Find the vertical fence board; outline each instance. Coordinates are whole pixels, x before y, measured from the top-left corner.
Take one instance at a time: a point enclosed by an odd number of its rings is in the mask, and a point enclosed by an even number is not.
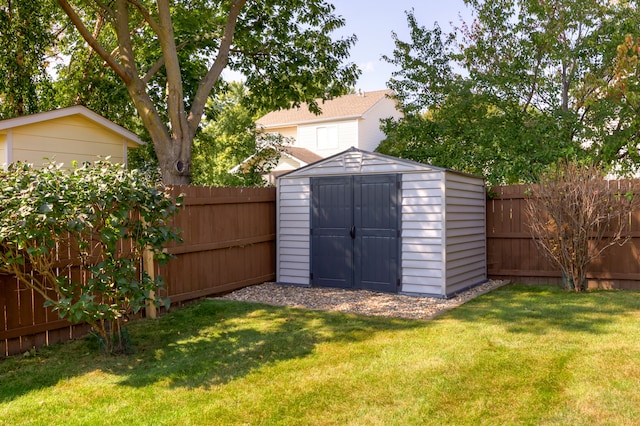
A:
[[[173,222],[174,226],[183,229],[183,244],[169,244],[168,251],[176,256],[169,264],[157,268],[158,274],[162,276],[166,283],[165,295],[176,301],[188,300],[191,294],[197,297],[228,291],[275,277],[275,256],[269,259],[263,270],[257,270],[248,266],[255,246],[266,243],[275,247],[275,213],[275,190],[271,188],[230,188],[174,187],[171,192],[175,196],[183,192],[185,196],[185,204]]]

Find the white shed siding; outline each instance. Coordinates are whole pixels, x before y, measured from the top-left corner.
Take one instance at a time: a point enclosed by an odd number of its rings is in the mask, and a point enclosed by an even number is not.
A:
[[[444,280],[443,272],[444,248],[442,244],[443,238],[443,171],[438,171],[428,172],[403,174],[402,179],[401,208],[401,280],[403,293],[435,294],[439,295],[443,294]]]
[[[311,198],[310,177],[389,174],[395,173],[400,174],[400,265],[401,293],[439,296],[445,297],[486,280],[485,194],[483,179],[448,171],[443,169],[355,149],[351,149],[280,177],[278,184],[278,207],[277,278],[279,282],[306,285],[310,284],[310,244]]]
[[[446,268],[447,294],[452,294],[472,285],[477,284],[486,280],[486,240],[485,233],[486,227],[484,182],[480,179],[453,173],[447,173],[445,202],[446,216]]]
[[[276,273],[278,282],[296,284],[309,285],[310,261],[310,221],[311,195],[310,180],[306,178],[284,178],[278,180],[277,199],[277,262]]]

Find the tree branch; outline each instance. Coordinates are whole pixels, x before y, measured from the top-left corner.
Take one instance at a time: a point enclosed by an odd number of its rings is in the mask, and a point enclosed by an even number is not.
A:
[[[150,67],[146,74],[142,77],[142,81],[147,85],[151,79],[162,67],[165,63],[164,56],[162,56]],[[189,43],[184,42],[176,47],[176,51],[180,51]]]
[[[150,13],[139,1],[135,0],[129,0],[130,3],[136,7],[142,16],[145,21],[150,25],[154,32],[158,33],[160,30],[159,24],[155,21]]]
[[[526,113],[531,103],[537,87],[540,68],[541,63],[543,54],[540,48],[536,57],[536,61],[534,69],[534,73],[532,77],[531,87],[524,105],[522,109],[522,113]]]
[[[201,80],[192,104],[191,111],[188,118],[190,136],[194,137],[202,117],[208,96],[224,69],[227,65],[231,46],[233,39],[238,18],[241,11],[247,0],[233,0],[228,14],[217,57],[204,78]]]
[[[70,19],[81,35],[93,50],[100,55],[121,79],[127,84],[130,82],[130,78],[127,74],[122,66],[118,63],[116,59],[107,52],[104,49],[92,35],[83,23],[81,19],[67,0],[57,0],[58,3]]]
[[[167,95],[168,113],[171,124],[171,130],[173,134],[172,139],[182,141],[187,139],[188,131],[188,123],[185,115],[183,86],[181,75],[180,63],[178,58],[172,24],[169,0],[157,0],[159,24],[157,30],[158,39],[161,47],[167,78]],[[185,145],[180,142],[180,146]]]
[[[103,2],[100,0],[94,0],[97,5],[102,9],[106,11],[111,17],[112,19],[115,18],[115,14],[113,10],[113,9],[108,6]]]
[[[117,0],[116,4],[117,4],[115,12],[116,14],[113,24],[115,28],[117,36],[121,65],[127,78],[123,80],[128,86],[132,81],[133,79],[137,79],[138,77],[129,28],[129,18],[126,0]]]

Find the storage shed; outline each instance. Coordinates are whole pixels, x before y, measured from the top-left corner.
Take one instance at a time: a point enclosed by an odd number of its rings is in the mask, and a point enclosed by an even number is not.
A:
[[[353,148],[281,176],[277,179],[277,233],[276,274],[278,283],[308,286],[323,286],[447,298],[469,287],[486,282],[485,190],[483,178],[432,166]]]

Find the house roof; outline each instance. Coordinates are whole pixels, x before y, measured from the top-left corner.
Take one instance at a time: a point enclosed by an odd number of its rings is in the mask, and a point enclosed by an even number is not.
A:
[[[282,153],[283,155],[298,161],[304,165],[307,165],[318,161],[324,158],[320,156],[307,149],[296,147],[286,146],[282,148]],[[241,170],[242,166],[249,163],[255,156],[255,154],[253,154],[231,169],[230,168],[229,173],[235,173]],[[275,172],[271,172],[275,174],[276,176]]]
[[[379,91],[363,92],[342,96],[326,101],[317,100],[322,112],[319,116],[309,111],[307,102],[302,104],[299,107],[286,110],[282,110],[271,112],[257,120],[257,125],[267,128],[330,120],[362,117],[368,111],[376,104],[394,92],[388,89]]]
[[[283,148],[284,152],[290,156],[301,161],[306,164],[310,164],[325,158],[307,149],[297,147],[287,146]]]
[[[123,137],[141,145],[144,143],[136,134],[109,120],[81,105],[78,105],[70,107],[64,108],[23,116],[13,118],[0,121],[0,131],[18,127],[52,120],[75,115],[81,115],[101,126],[106,128]]]

